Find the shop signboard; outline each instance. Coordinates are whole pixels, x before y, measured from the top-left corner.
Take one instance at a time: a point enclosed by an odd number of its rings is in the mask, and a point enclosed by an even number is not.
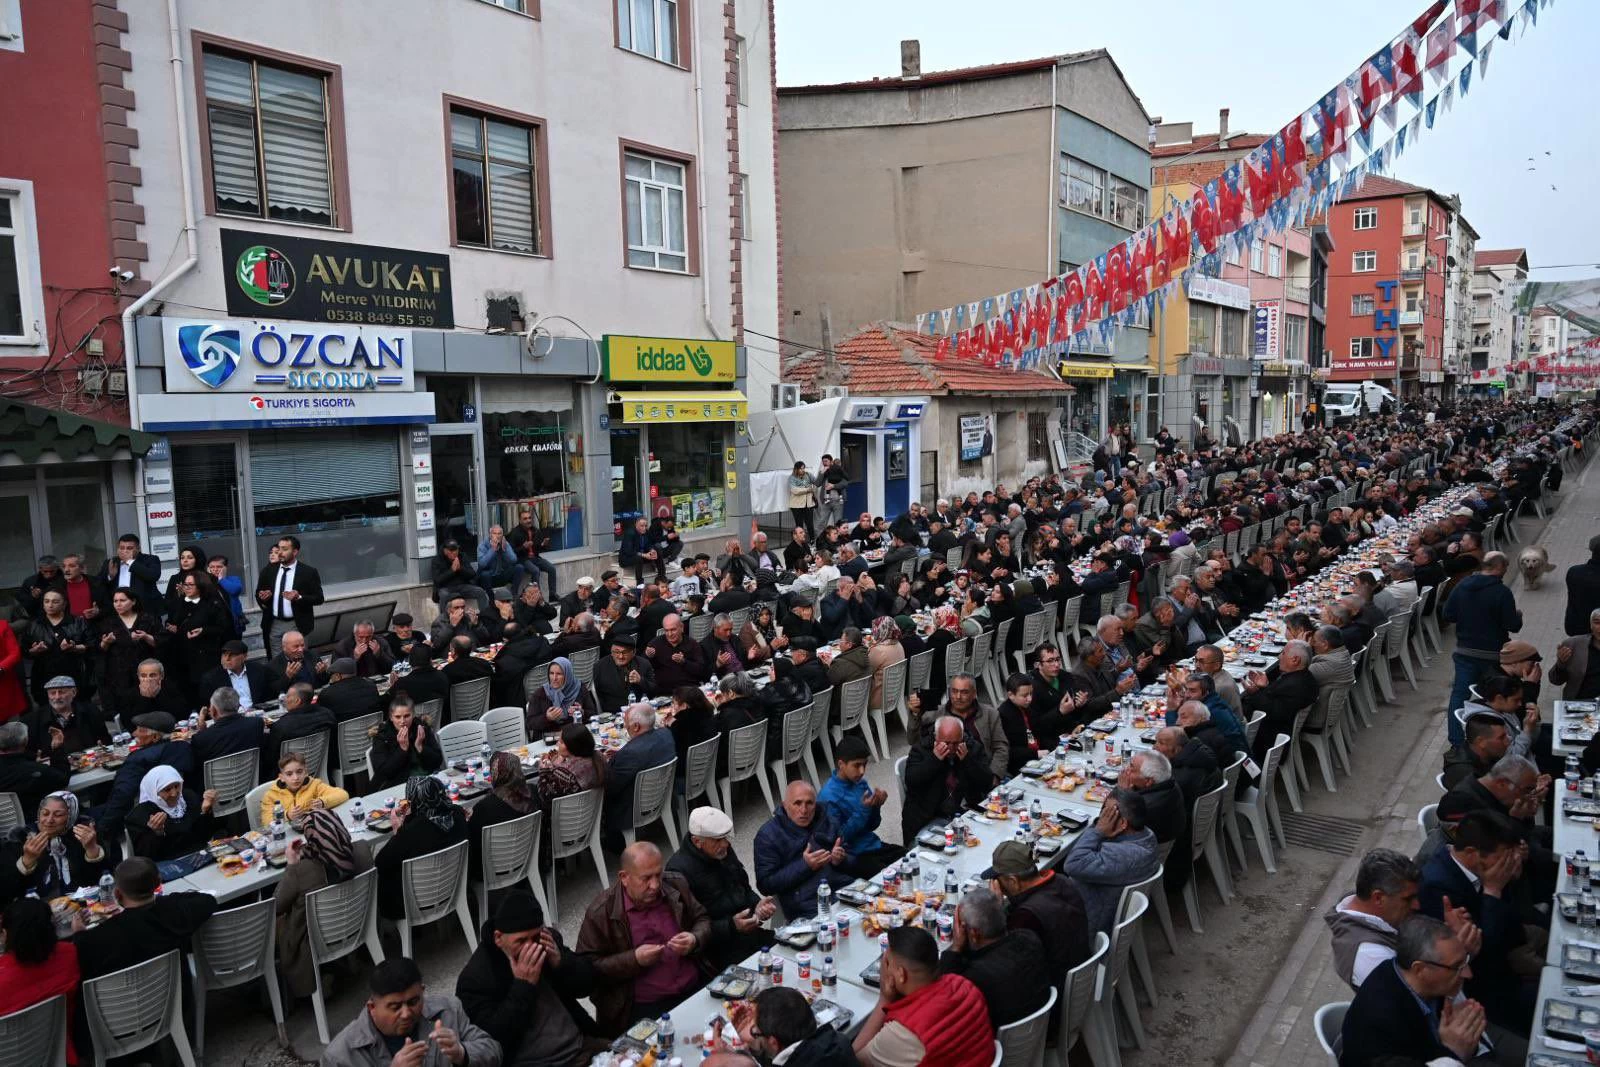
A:
[[[244,317],[448,329],[454,326],[449,257],[441,254],[269,233],[223,229],[220,233],[222,259],[227,271],[226,300],[229,314]]]
[[[732,383],[736,377],[736,345],[730,341],[678,339],[607,334],[602,339],[603,362],[606,380],[610,382],[651,383]]]
[[[336,426],[428,424],[434,421],[433,393],[400,393],[363,393],[329,396],[321,395],[251,394],[229,393],[201,395],[177,393],[147,394],[141,400],[142,427],[156,432],[270,428],[332,427]],[[413,473],[423,476],[431,471],[430,454],[414,454],[412,458]]]
[[[985,415],[963,415],[959,417],[960,447],[959,457],[962,462],[974,461],[992,453],[993,447],[993,433],[990,427],[989,417]]]
[[[1253,357],[1258,360],[1272,361],[1279,358],[1281,301],[1277,299],[1267,299],[1256,302],[1254,309],[1253,332]]]
[[[1201,275],[1195,274],[1190,278],[1187,291],[1189,299],[1247,311],[1250,307],[1250,292],[1247,286]]]
[[[198,320],[165,318],[163,324],[166,393],[286,393],[330,396],[414,391],[414,377],[411,331],[373,326],[325,325],[245,320]]]
[[[144,473],[145,489],[147,494],[153,495],[173,492],[174,485],[172,468],[168,465],[159,466],[147,464]]]

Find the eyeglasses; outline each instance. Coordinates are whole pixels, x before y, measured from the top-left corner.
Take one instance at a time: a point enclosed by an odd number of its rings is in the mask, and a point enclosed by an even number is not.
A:
[[[1465,956],[1461,962],[1453,965],[1425,959],[1417,961],[1426,965],[1436,967],[1453,972],[1458,975],[1470,964],[1472,957],[1470,954]]]

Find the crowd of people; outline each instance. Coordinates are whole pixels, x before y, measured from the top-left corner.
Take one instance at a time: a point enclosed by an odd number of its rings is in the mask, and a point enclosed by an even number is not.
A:
[[[1411,967],[1449,969],[1453,944],[1474,955],[1473,997],[1432,1027],[1440,1043],[1484,1018],[1514,1046],[1528,993],[1510,917],[1475,906],[1510,885],[1544,885],[1531,817],[1548,790],[1549,743],[1524,707],[1539,688],[1539,652],[1522,641],[1503,554],[1484,550],[1485,526],[1560,483],[1559,452],[1594,426],[1590,412],[1466,403],[1425,420],[1411,411],[1225,447],[1165,448],[1143,463],[1130,450],[1074,479],[1059,474],[841,523],[843,473],[826,458],[817,476],[798,466],[790,484],[795,526],[781,551],[761,533],[716,555],[687,553],[669,515],[629,530],[613,568],[559,596],[530,515],[508,536],[495,526],[474,553],[447,539],[432,569],[439,615],[427,628],[399,613],[384,632],[363,622],[324,660],[306,645],[322,586],[294,537],[284,537],[254,586],[267,658],[252,660],[242,640],[244,587],[223,559],[185,548],[162,596],[160,564],[130,535],[94,574],[77,557],[45,558],[19,588],[17,618],[0,626],[0,792],[16,792],[28,821],[0,843],[0,900],[8,948],[0,969],[36,976],[20,999],[185,945],[217,905],[209,896],[154,890],[217,831],[202,767],[217,756],[255,752],[269,789],[260,814],[282,807],[299,831],[277,890],[278,962],[285,989],[304,997],[315,984],[305,931],[305,894],[377,868],[380,916],[401,916],[400,864],[464,840],[478,850],[484,829],[588,788],[605,790],[602,842],[618,863],[616,883],[591,901],[571,949],[526,893],[499,897],[452,997],[424,991],[415,962],[396,957],[371,971],[368,1007],[329,1047],[326,1063],[580,1064],[639,1018],[656,1016],[771,940],[769,919],[813,914],[819,891],[873,875],[900,858],[923,826],[963,810],[1136,687],[1166,685],[1166,728],[1123,766],[1115,791],[1055,868],[1041,868],[1025,844],[998,846],[984,887],[961,896],[947,949],[919,928],[894,931],[882,963],[881,1003],[851,1042],[816,1027],[786,989],[769,990],[733,1018],[748,1048],[794,1063],[974,1063],[999,1027],[1033,1012],[1111,926],[1122,890],[1165,868],[1169,893],[1188,880],[1189,812],[1241,752],[1256,759],[1323,687],[1353,682],[1352,655],[1431,586],[1456,642],[1448,800],[1439,813],[1455,831],[1407,889],[1396,865],[1378,863],[1329,919],[1360,989],[1392,1012],[1398,981],[1422,1001],[1449,994],[1439,980],[1410,984]],[[731,811],[695,809],[684,846],[667,858],[651,843],[626,844],[638,775],[720,735],[766,720],[770,759],[780,753],[783,716],[857,679],[871,678],[870,707],[884,708],[887,669],[931,650],[928,684],[906,695],[910,723],[899,827],[884,826],[885,790],[864,737],[846,734],[822,789],[795,780],[755,836],[752,870],[733,853]],[[1421,526],[1348,596],[1286,619],[1289,638],[1275,666],[1235,682],[1218,645],[1243,619],[1444,493],[1466,486],[1448,520]],[[453,685],[487,678],[496,704],[523,706],[528,735],[554,741],[532,774],[509,752],[491,760],[492,791],[466,812],[435,778]],[[370,789],[403,785],[407,801],[384,848],[371,856],[334,813],[350,794],[313,776],[288,743],[373,713]],[[974,673],[944,671],[945,649],[1076,597],[1094,632],[1071,650],[1045,639],[1013,673],[1022,627],[1012,626],[992,704]],[[1600,690],[1600,537],[1578,582],[1593,603],[1554,657],[1551,680],[1577,698]],[[122,914],[61,941],[47,901],[96,885],[109,873]],[[107,740],[119,723],[137,744],[107,785],[72,791],[68,756]],[[1226,534],[1296,511],[1237,561],[1223,547]],[[585,723],[617,715],[627,741],[608,754]],[[1425,930],[1395,911],[1404,898],[1438,920]],[[269,724],[248,712],[273,700],[287,712]],[[1256,711],[1267,717],[1253,747],[1242,725]],[[1490,965],[1478,941],[1506,951]]]

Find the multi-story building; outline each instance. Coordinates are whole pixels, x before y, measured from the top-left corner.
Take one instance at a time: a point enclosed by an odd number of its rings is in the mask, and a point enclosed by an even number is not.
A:
[[[1335,381],[1378,380],[1405,396],[1440,396],[1444,383],[1446,257],[1450,240],[1451,203],[1431,189],[1379,176],[1369,176],[1359,190],[1328,209],[1324,220],[1337,251],[1329,273],[1326,344],[1332,355],[1330,378]]]
[[[1524,319],[1524,358],[1531,359],[1540,356],[1552,356],[1565,350],[1571,343],[1571,327],[1566,318],[1553,309],[1541,306],[1532,309]]]
[[[72,127],[78,168],[99,178],[94,196],[72,187],[71,217],[34,178],[41,244],[55,220],[98,242],[95,285],[105,286],[108,261],[127,271],[134,331],[127,339],[131,423],[165,438],[132,481],[130,516],[117,515],[117,528],[142,528],[164,561],[192,542],[252,576],[281,532],[294,531],[328,587],[330,616],[381,601],[419,607],[435,546],[450,536],[470,546],[492,523],[510,527],[527,508],[544,528],[563,586],[612,555],[621,525],[670,510],[694,540],[721,539],[749,522],[748,481],[740,468],[747,391],[764,404],[777,374],[777,230],[770,0],[565,6],[532,0],[391,0],[377,19],[360,6],[289,0],[267,7],[180,0],[170,5],[81,0],[23,6],[24,53],[35,84],[0,50],[0,90],[34,93],[40,137],[7,139],[0,175],[18,173],[9,156],[60,151],[44,124]],[[60,100],[80,98],[96,121],[84,132]]]
[[[1246,250],[1228,249],[1219,279],[1197,279],[1187,292],[1173,295],[1152,316],[1152,363],[1164,387],[1157,389],[1160,420],[1180,436],[1190,436],[1198,418],[1216,435],[1227,431],[1246,438],[1290,430],[1309,396],[1313,327],[1319,353],[1324,314],[1322,303],[1326,258],[1310,228],[1292,228],[1260,239]],[[1173,203],[1185,201],[1265,142],[1265,136],[1228,130],[1229,109],[1220,110],[1218,133],[1195,136],[1191,122],[1158,124],[1152,155],[1152,213],[1161,214]]]
[[[1446,198],[1451,206],[1445,283],[1444,396],[1454,396],[1467,384],[1471,363],[1472,322],[1474,303],[1471,292],[1478,234],[1462,214],[1459,195]]]
[[[1476,250],[1471,294],[1473,300],[1472,335],[1467,382],[1473,395],[1496,395],[1515,388],[1515,363],[1521,358],[1523,347],[1519,314],[1515,310],[1516,288],[1527,278],[1528,266],[1525,248]]]
[[[874,320],[914,321],[923,313],[1013,292],[1095,258],[1146,224],[1149,182],[1148,115],[1108,52],[1100,50],[959,70],[923,72],[917,41],[903,42],[901,76],[838,84],[780,87],[778,120],[783,186],[783,297],[788,336],[810,347],[823,346],[825,309],[836,338]],[[1078,390],[1071,398],[1071,426],[1098,438],[1109,420],[1145,427],[1147,335],[1137,328],[1123,331],[1111,346],[1073,354],[1060,368]]]

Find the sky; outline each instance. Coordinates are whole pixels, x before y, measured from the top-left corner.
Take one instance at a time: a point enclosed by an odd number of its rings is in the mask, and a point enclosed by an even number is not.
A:
[[[1343,0],[1294,6],[1275,0],[1225,0],[1204,6],[1170,0],[1125,0],[1118,4],[1006,0],[777,0],[777,56],[779,86],[898,76],[900,40],[919,38],[924,72],[1102,48],[1108,49],[1148,112],[1169,122],[1193,121],[1196,134],[1216,132],[1219,108],[1230,107],[1230,130],[1273,133],[1350,73],[1428,6],[1427,0]],[[1600,94],[1600,2],[1560,0],[1539,12],[1538,25],[1495,41],[1486,75],[1475,68],[1469,94],[1407,150],[1388,175],[1462,196],[1464,216],[1480,235],[1478,248],[1525,247],[1531,267],[1578,266],[1533,271],[1536,280],[1600,276],[1600,214],[1594,203],[1600,158],[1593,103]],[[1400,114],[1407,123],[1413,111],[1402,102]]]

